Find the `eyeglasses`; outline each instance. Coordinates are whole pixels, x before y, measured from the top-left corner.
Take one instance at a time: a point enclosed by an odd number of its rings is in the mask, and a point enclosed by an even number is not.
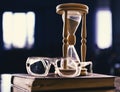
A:
[[[51,65],[53,65],[55,68],[55,73],[59,75],[59,76],[66,77],[74,77],[79,75],[81,70],[80,69],[82,68],[78,67],[78,66],[74,59],[70,58],[57,58],[41,57],[28,57],[26,63],[26,67],[28,74],[30,74],[36,76],[42,76],[40,77],[45,76],[47,76],[49,73]],[[67,67],[68,68],[64,69],[63,65],[65,61],[69,62],[67,63]]]

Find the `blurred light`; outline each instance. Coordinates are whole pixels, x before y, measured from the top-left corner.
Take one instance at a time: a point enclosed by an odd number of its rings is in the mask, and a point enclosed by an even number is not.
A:
[[[120,64],[118,63],[116,63],[115,66],[115,68],[118,68],[116,69],[120,68]]]
[[[35,20],[35,16],[34,12],[22,13],[16,13],[8,12],[4,12],[3,15],[3,40],[5,49],[18,48],[31,48],[33,46],[34,42],[34,32]]]
[[[31,48],[33,46],[34,42],[34,32],[35,18],[35,14],[33,12],[29,12],[26,14],[27,20],[27,29],[28,27],[27,35],[28,33],[27,38],[28,44],[28,48]]]
[[[11,12],[7,12],[3,13],[3,24],[2,22],[3,26],[3,37],[4,47],[8,49],[10,49],[12,45],[12,41],[11,37],[12,37],[13,23],[12,24],[13,17],[13,13]]]
[[[26,43],[27,29],[26,31],[27,27],[26,18],[26,14],[24,13],[14,13],[13,18],[13,25],[14,25],[12,33],[13,34],[12,37],[12,41],[13,47],[18,48],[24,48],[26,44]]]
[[[12,76],[9,74],[2,74],[1,77],[1,91],[0,92],[11,92],[11,80]]]
[[[111,47],[112,43],[112,15],[110,10],[108,9],[98,9],[97,13],[96,14],[96,40],[97,46],[101,49],[103,49]]]

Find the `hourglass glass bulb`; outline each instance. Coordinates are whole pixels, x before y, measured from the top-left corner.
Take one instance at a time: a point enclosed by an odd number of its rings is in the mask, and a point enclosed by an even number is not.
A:
[[[68,29],[70,33],[70,34],[74,34],[77,29],[79,25],[81,20],[81,16],[80,12],[72,11],[68,11],[68,17],[67,15],[68,23]]]
[[[68,52],[68,57],[71,57],[75,59],[77,64],[78,62],[79,64],[80,60],[76,50],[75,49],[74,45],[69,45],[68,47],[68,51],[67,54]]]

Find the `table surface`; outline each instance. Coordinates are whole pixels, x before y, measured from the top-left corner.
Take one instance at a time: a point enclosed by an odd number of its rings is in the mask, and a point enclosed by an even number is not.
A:
[[[1,77],[2,73],[0,76],[0,92],[29,92],[29,91],[19,88],[13,87],[11,84],[11,78],[10,74],[5,74],[8,75],[8,76]],[[104,88],[96,89],[86,89],[80,90],[82,89],[67,90],[61,90],[57,91],[59,90],[55,91],[51,91],[54,92],[65,92],[63,91],[68,92],[120,92],[120,85],[116,86],[118,87],[112,88],[106,88],[102,89]],[[119,78],[118,76],[117,78]]]

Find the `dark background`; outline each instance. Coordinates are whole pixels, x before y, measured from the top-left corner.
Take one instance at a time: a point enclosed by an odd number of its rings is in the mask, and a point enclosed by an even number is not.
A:
[[[0,73],[26,73],[25,63],[28,56],[41,56],[58,57],[62,56],[62,32],[63,26],[62,17],[56,13],[56,7],[58,4],[65,3],[80,3],[88,5],[89,9],[89,13],[87,15],[87,55],[86,60],[88,60],[92,61],[94,66],[93,67],[94,72],[108,74],[119,75],[120,71],[119,65],[120,61],[120,35],[119,37],[120,31],[120,10],[119,12],[120,6],[120,1],[118,0],[10,0],[2,0],[4,1],[0,1]],[[35,27],[35,43],[32,49],[16,49],[14,48],[10,50],[6,50],[3,48],[2,27],[2,15],[4,11],[23,12],[34,11],[35,13],[36,20]],[[113,46],[107,49],[100,49],[96,46],[95,41],[95,13],[97,8],[100,7],[107,7],[105,6],[109,6],[112,12],[112,23],[113,41]],[[81,28],[80,25],[76,33],[77,41],[75,46],[78,53],[80,57],[81,34]],[[117,67],[115,66],[118,65]]]

